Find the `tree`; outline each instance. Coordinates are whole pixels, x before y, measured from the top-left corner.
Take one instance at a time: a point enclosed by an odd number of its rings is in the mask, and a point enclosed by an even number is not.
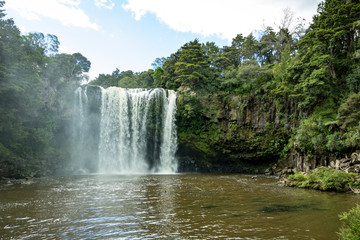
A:
[[[267,27],[260,39],[259,44],[259,54],[258,59],[259,57],[259,61],[262,65],[265,64],[272,64],[276,62],[279,58],[278,56],[277,45],[276,33],[274,32],[273,28],[269,27]]]
[[[45,35],[42,33],[37,32],[33,33],[29,33],[28,35],[23,36],[24,40],[31,48],[36,50],[37,51],[42,55],[46,55],[51,56],[55,55],[58,51],[59,46],[60,42],[58,40],[57,36],[49,34]]]
[[[296,53],[297,47],[296,42],[302,37],[305,32],[304,25],[304,19],[300,18],[294,20],[294,13],[288,8],[283,10],[284,14],[279,25],[277,25],[278,30],[277,31],[270,27],[269,26],[264,29],[262,35],[258,44],[258,61],[262,64],[269,64],[278,63],[282,61],[283,54],[294,56]]]
[[[157,67],[154,73],[153,72],[154,86],[157,87],[162,87],[163,85],[162,81],[162,77],[164,73],[164,71],[161,67]]]
[[[150,88],[154,87],[154,77],[153,79],[154,70],[150,69],[148,71],[144,71],[136,75],[137,81],[139,83],[140,87],[145,88]]]
[[[85,74],[89,71],[91,64],[89,60],[80,53],[68,54],[63,53],[61,54],[57,54],[47,59],[47,65],[43,67],[43,71],[41,75],[49,80],[53,84],[59,84],[64,82],[69,83],[79,84],[86,80]]]
[[[181,84],[178,80],[178,75],[175,71],[175,65],[178,61],[180,57],[180,50],[178,50],[178,51],[170,55],[166,60],[163,65],[162,69],[163,73],[162,72],[161,74],[159,69],[158,72],[160,77],[161,78],[156,81],[160,85],[156,85],[159,87],[163,87],[168,89],[172,89],[176,90]]]
[[[243,34],[239,34],[233,39],[232,43],[232,47],[237,50],[236,51],[237,64],[238,66],[243,64],[247,61],[252,60],[254,60],[256,55],[258,51],[257,46],[257,42],[255,38],[251,32],[245,39],[242,35]]]
[[[353,57],[356,50],[356,43],[358,43],[360,26],[356,24],[360,18],[360,5],[359,1],[353,0],[329,0],[319,4],[318,15],[315,15],[313,21],[315,22],[310,26],[311,34],[307,34],[303,42],[306,43],[310,38],[314,39],[317,48],[314,54],[323,54],[325,62],[331,75],[331,82],[339,86],[343,84],[341,75],[348,72],[354,61]]]
[[[217,68],[216,61],[217,56],[220,54],[220,48],[217,46],[216,46],[214,42],[207,42],[204,44],[202,44],[202,48],[204,49],[205,53],[209,58],[210,62],[210,66],[213,68]]]
[[[82,54],[57,54],[59,42],[56,36],[39,33],[31,33],[23,37],[11,18],[6,20],[3,8],[4,2],[0,0],[0,175],[6,177],[22,177],[32,175],[39,176],[43,174],[48,174],[65,161],[66,150],[65,141],[58,141],[59,136],[67,137],[62,128],[68,123],[64,116],[70,110],[64,111],[67,104],[66,97],[73,94],[74,89],[84,78],[83,73],[89,71],[90,63]]]
[[[162,67],[164,63],[166,60],[167,59],[163,57],[161,58],[156,58],[155,61],[151,64],[153,67],[155,71],[158,67]]]
[[[360,93],[354,94],[356,93],[352,93],[344,103],[339,106],[337,120],[340,127],[344,130],[348,128],[355,127],[359,124],[360,120]]]
[[[246,61],[250,61],[255,60],[257,56],[259,51],[258,42],[255,38],[251,32],[246,38],[242,34],[238,34],[232,41],[231,46],[224,46],[216,61],[223,68],[221,69],[226,69],[227,67],[232,66],[237,67],[243,65]]]
[[[330,99],[339,102],[343,96],[347,94],[348,89],[356,90],[358,87],[358,78],[355,74],[349,75],[350,72],[356,73],[358,62],[356,58],[356,44],[359,40],[358,34],[354,34],[359,30],[357,23],[360,16],[360,5],[358,1],[338,0],[329,0],[319,4],[318,10],[318,14],[314,16],[314,20],[304,36],[299,41],[297,36],[301,36],[301,23],[295,28],[300,30],[289,30],[287,22],[292,18],[285,14],[285,19],[281,25],[279,33],[270,32],[262,37],[261,43],[265,39],[270,38],[275,48],[276,52],[266,52],[265,62],[269,62],[269,60],[275,60],[274,72],[274,76],[276,83],[275,93],[285,98],[290,97],[299,103],[299,107],[306,111],[311,112],[317,105],[321,105]]]
[[[205,85],[207,81],[207,76],[206,76],[208,69],[209,71],[210,63],[209,58],[206,54],[204,50],[201,45],[196,38],[195,40],[185,44],[181,49],[180,54],[179,60],[175,64],[175,74],[177,74],[177,80],[181,85],[186,86],[197,88],[201,87]]]

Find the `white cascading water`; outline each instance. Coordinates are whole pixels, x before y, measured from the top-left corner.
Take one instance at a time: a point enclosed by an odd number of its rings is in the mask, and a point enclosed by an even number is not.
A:
[[[74,149],[72,152],[72,158],[77,160],[72,162],[71,168],[77,172],[81,173],[85,172],[84,167],[83,169],[84,164],[82,156],[83,149],[86,136],[86,128],[87,130],[86,121],[86,110],[85,106],[87,105],[88,101],[86,89],[82,90],[84,89],[78,87],[75,92],[75,98],[77,109],[74,116],[73,121],[72,137],[74,144]]]
[[[91,124],[91,118],[86,131],[98,132],[98,135],[87,133],[88,136],[93,135],[98,136],[98,143],[84,144],[90,146],[87,152],[91,152],[96,144],[98,148],[97,157],[97,168],[96,172],[108,174],[117,173],[123,174],[146,173],[175,173],[177,170],[177,162],[175,158],[175,154],[177,149],[177,138],[175,120],[177,95],[175,91],[158,88],[156,89],[127,89],[115,87],[104,88],[91,86],[91,88],[100,88],[101,100],[97,115],[100,117],[91,117],[99,121]],[[81,93],[83,90],[85,93],[88,87],[80,87],[76,92],[78,98],[84,96],[90,99],[85,101],[78,99],[78,107],[82,116],[85,112],[84,109],[91,109],[91,106],[83,106],[89,102],[92,97]],[[81,121],[86,121],[87,116],[83,116]],[[78,124],[81,128],[84,124]],[[98,129],[93,128],[98,125]],[[83,132],[84,129],[77,132]],[[96,112],[93,108],[92,112]]]
[[[175,155],[177,148],[177,135],[175,122],[176,106],[176,99],[177,95],[175,91],[168,90],[168,96],[163,92],[164,104],[164,110],[163,111],[165,115],[163,126],[163,130],[161,150],[160,159],[160,165],[158,171],[161,173],[176,172],[177,168],[177,163],[175,159]]]

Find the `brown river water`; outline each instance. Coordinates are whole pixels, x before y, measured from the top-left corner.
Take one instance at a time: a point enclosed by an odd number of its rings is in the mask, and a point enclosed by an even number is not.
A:
[[[311,190],[282,187],[275,184],[277,180],[270,177],[242,175],[179,174],[175,175],[109,175],[95,175],[51,177],[29,180],[20,184],[0,183],[0,239],[292,239],[320,239],[329,240],[338,238],[336,233],[341,225],[338,215],[360,203],[360,195],[330,193]]]

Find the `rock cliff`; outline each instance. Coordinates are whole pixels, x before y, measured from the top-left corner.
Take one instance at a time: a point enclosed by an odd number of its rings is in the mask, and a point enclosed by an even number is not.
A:
[[[234,94],[217,93],[217,94],[194,92],[187,88],[181,88],[177,90],[179,95],[178,106],[178,119],[177,119],[179,143],[178,157],[180,161],[180,171],[188,171],[233,172],[244,172],[257,173],[264,172],[268,165],[277,162],[280,158],[284,147],[288,142],[292,128],[298,124],[295,116],[299,114],[295,110],[295,103],[286,100],[282,105],[270,97],[261,94],[241,97]]]

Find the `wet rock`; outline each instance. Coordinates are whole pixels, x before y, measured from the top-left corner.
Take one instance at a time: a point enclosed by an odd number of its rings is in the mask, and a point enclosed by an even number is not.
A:
[[[350,190],[355,194],[360,194],[360,188],[354,188],[350,186]]]
[[[351,163],[354,164],[360,164],[360,154],[357,153],[353,153],[351,156]]]
[[[267,168],[265,171],[265,175],[268,176],[275,174],[274,173],[272,169],[271,168]]]
[[[288,179],[283,177],[283,178],[280,179],[276,184],[276,185],[281,186],[288,186],[292,187],[293,185],[292,181],[288,180]]]
[[[360,154],[356,153],[354,153],[350,156],[352,157],[346,157],[341,159],[337,159],[334,161],[332,161],[330,162],[328,167],[333,169],[340,170],[341,170],[347,173],[359,173],[360,171]]]

